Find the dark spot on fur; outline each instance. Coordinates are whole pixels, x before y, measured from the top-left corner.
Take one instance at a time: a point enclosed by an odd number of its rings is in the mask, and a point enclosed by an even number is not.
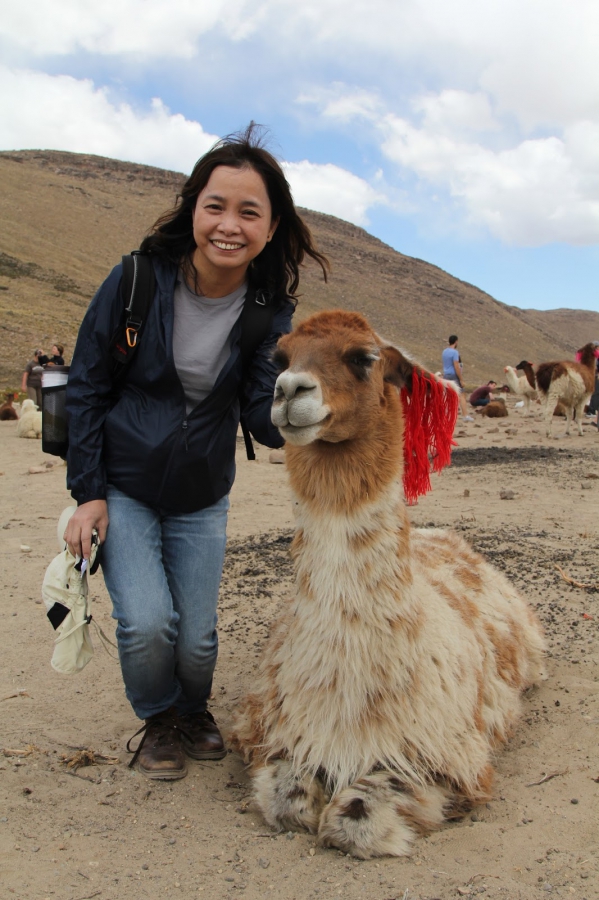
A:
[[[393,776],[388,779],[388,783],[392,790],[399,792],[404,792],[404,786],[397,777]]]
[[[364,801],[360,798],[355,798],[344,807],[341,812],[341,816],[357,820],[368,818],[368,813],[365,807]]]
[[[295,785],[287,794],[287,799],[291,800],[300,797],[307,797],[307,792],[304,788],[299,785]]]

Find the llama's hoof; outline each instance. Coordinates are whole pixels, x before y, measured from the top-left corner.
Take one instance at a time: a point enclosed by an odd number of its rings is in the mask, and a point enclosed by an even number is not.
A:
[[[256,802],[268,824],[280,830],[305,830],[311,833],[317,833],[321,813],[327,801],[324,789],[320,781],[315,777],[308,775],[300,777],[294,774],[291,764],[285,760],[276,760],[257,772],[254,779],[254,794]]]

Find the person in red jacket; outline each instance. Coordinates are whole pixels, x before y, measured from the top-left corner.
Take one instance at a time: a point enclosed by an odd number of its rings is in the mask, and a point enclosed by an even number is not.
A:
[[[469,398],[469,403],[474,407],[485,407],[490,401],[494,399],[493,390],[497,387],[497,383],[491,379],[490,381],[476,389],[471,394]]]

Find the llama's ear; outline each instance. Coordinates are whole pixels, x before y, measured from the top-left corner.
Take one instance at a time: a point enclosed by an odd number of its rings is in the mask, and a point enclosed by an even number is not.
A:
[[[384,380],[394,385],[400,389],[405,388],[411,392],[413,371],[419,368],[406,357],[395,347],[391,345],[387,345],[380,348],[381,356],[384,362]]]

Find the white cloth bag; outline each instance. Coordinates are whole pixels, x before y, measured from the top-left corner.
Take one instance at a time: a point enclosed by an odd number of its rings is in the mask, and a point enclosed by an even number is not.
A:
[[[51,665],[55,670],[64,674],[72,674],[84,668],[93,656],[94,651],[90,633],[91,605],[88,595],[87,572],[93,565],[98,548],[97,543],[92,549],[89,562],[73,556],[62,538],[67,522],[77,507],[71,506],[64,510],[58,522],[57,535],[62,551],[55,557],[46,570],[42,585],[42,598],[45,604],[48,616],[56,631],[55,647],[51,661]]]

